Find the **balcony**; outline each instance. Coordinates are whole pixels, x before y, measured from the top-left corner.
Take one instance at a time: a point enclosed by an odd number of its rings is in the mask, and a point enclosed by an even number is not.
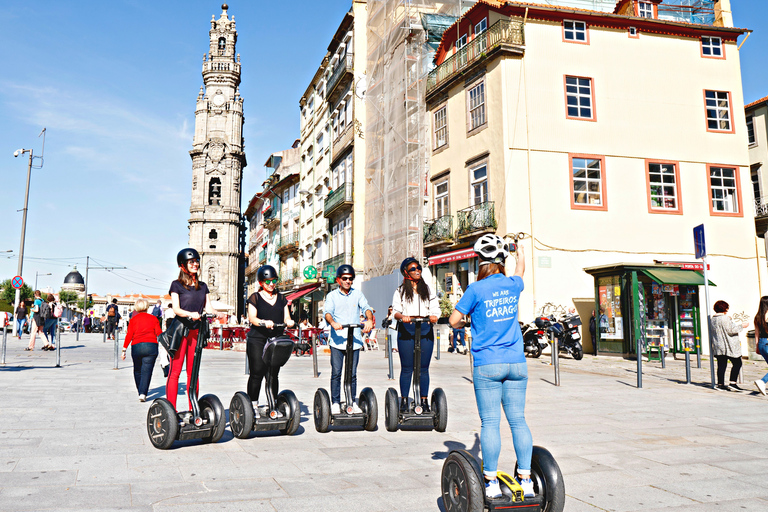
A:
[[[492,25],[488,30],[479,34],[459,51],[446,59],[428,74],[426,87],[428,100],[431,94],[456,77],[461,75],[463,71],[498,48],[509,45],[519,47],[524,46],[524,33],[522,20],[500,20]]]
[[[338,98],[343,90],[344,86],[352,80],[353,70],[353,54],[347,53],[344,58],[340,59],[337,63],[326,85],[326,93],[329,103],[334,103]]]
[[[765,238],[765,234],[768,230],[768,197],[762,197],[754,200],[755,222],[756,235],[761,238]]]
[[[457,225],[456,236],[460,238],[472,235],[479,235],[488,232],[495,232],[497,226],[497,222],[495,216],[494,202],[484,202],[457,212]]]
[[[433,220],[424,221],[423,226],[423,243],[425,247],[435,246],[452,243],[453,239],[453,218],[450,214]]]
[[[345,151],[353,141],[354,135],[354,130],[352,124],[347,125],[342,133],[336,137],[332,144],[331,151],[331,160],[333,161]]]
[[[325,260],[324,260],[321,266],[323,272],[332,267],[333,267],[333,274],[332,278],[335,277],[335,272],[338,267],[343,264],[351,264],[352,260],[352,254],[348,252],[345,252]]]
[[[280,218],[280,213],[279,208],[273,205],[264,212],[263,217],[263,222],[265,229],[269,230],[273,229],[279,224]]]
[[[281,255],[299,251],[298,250],[298,238],[299,240],[298,231],[290,234],[282,236],[277,246],[277,253]]]
[[[250,276],[255,275],[259,267],[261,266],[258,261],[250,261],[247,267],[246,266],[245,274],[246,276]]]
[[[294,285],[299,277],[299,268],[292,268],[294,269],[289,269],[280,273],[278,285],[280,287],[290,288]]]
[[[325,200],[324,207],[324,217],[329,218],[337,211],[341,210],[344,206],[349,206],[353,204],[353,185],[350,181],[342,185],[328,195]]]
[[[259,252],[257,262],[258,260],[259,265],[262,265],[266,263],[267,255],[266,249],[264,249]]]

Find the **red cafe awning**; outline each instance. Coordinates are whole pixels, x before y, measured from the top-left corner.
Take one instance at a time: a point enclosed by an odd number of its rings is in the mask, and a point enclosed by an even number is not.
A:
[[[477,255],[472,248],[463,249],[454,251],[435,255],[428,258],[428,265],[434,265],[449,262],[462,260],[476,257]]]
[[[286,296],[286,300],[289,302],[300,298],[309,293],[313,292],[321,286],[320,283],[313,283],[304,286]]]

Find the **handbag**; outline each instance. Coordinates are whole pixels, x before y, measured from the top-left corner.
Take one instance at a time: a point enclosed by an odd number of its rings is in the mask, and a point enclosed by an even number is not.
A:
[[[175,317],[168,322],[166,330],[158,336],[158,342],[168,353],[171,358],[173,358],[180,347],[182,339],[189,334],[189,328],[180,320]]]

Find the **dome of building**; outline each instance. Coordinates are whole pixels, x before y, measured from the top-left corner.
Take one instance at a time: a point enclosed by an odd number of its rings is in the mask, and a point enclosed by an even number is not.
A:
[[[78,272],[75,265],[72,271],[65,277],[62,289],[69,290],[80,291],[84,291],[85,285],[84,279],[82,275]]]

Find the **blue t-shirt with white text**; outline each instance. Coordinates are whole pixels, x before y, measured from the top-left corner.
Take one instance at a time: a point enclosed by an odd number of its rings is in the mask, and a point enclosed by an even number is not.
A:
[[[493,274],[470,285],[455,307],[462,314],[471,315],[472,350],[474,358],[474,366],[509,363],[509,364],[525,362],[521,330],[518,321],[518,305],[520,294],[524,287],[522,277],[516,276],[509,278],[502,274]]]

